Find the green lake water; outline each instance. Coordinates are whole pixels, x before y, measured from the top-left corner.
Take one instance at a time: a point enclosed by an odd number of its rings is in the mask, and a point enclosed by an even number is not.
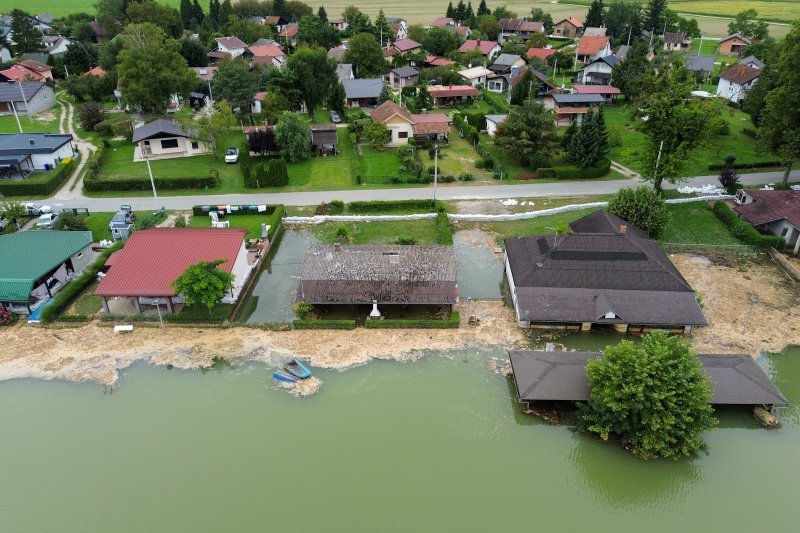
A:
[[[486,359],[503,353],[467,351],[433,354],[412,363],[376,362],[342,372],[317,371],[325,384],[316,396],[300,400],[272,388],[268,367],[258,364],[200,372],[137,365],[123,373],[117,392],[105,395],[99,385],[19,380],[0,383],[0,531],[478,531],[770,531],[797,531],[800,520],[796,491],[800,488],[800,409],[800,347],[761,361],[793,404],[781,414],[784,427],[776,432],[757,428],[748,410],[721,412],[721,427],[707,436],[711,454],[693,460],[642,462],[616,447],[521,414],[508,381],[487,371]],[[594,348],[607,338],[575,335],[564,341],[575,348]]]

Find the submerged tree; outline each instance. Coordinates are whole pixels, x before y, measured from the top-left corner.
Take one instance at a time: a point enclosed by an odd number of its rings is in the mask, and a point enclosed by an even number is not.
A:
[[[579,406],[579,428],[599,436],[604,440],[612,438],[619,439],[622,445],[640,458],[651,459],[662,457],[676,459],[694,455],[707,449],[701,434],[714,428],[717,422],[710,404],[712,389],[707,375],[685,339],[661,331],[645,336],[637,343],[627,340],[606,348],[604,357],[589,361],[586,368],[591,394],[590,401]]]
[[[190,307],[196,304],[206,305],[210,314],[213,307],[221,301],[232,288],[235,276],[229,272],[220,269],[219,265],[227,261],[226,259],[218,259],[210,262],[202,261],[188,267],[177,279],[172,282],[172,286],[176,293],[184,296],[186,306]]]

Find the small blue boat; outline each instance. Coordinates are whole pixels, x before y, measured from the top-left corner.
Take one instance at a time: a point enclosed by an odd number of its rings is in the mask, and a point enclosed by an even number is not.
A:
[[[288,383],[296,383],[298,379],[294,377],[294,376],[280,370],[276,370],[272,376],[276,381]]]
[[[311,371],[297,359],[294,358],[288,362],[284,363],[284,369],[294,376],[298,378],[303,379],[307,378],[311,376]]]

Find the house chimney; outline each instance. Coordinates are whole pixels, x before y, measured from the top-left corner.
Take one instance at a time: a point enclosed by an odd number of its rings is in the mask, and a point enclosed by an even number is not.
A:
[[[620,225],[619,229],[619,233],[623,235],[625,235],[627,232],[627,226],[625,225]]]
[[[339,252],[341,249],[340,243],[338,242],[337,241],[334,245],[334,250],[335,252]]]
[[[29,138],[29,143],[30,145],[34,145],[35,144],[35,140],[33,138]]]

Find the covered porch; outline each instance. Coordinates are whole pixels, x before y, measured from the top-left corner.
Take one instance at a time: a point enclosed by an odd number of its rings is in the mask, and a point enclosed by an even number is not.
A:
[[[30,155],[16,155],[18,156],[9,155],[0,158],[0,179],[21,180],[34,172],[34,166]]]

